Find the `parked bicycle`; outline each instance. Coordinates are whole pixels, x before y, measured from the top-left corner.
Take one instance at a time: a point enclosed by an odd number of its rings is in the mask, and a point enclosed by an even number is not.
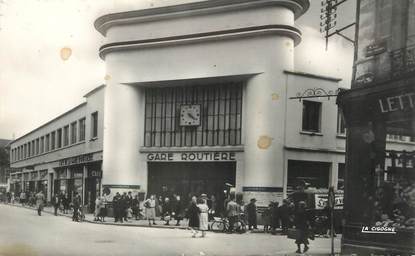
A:
[[[212,222],[210,226],[210,230],[216,232],[227,232],[229,229],[230,225],[228,219],[224,217],[214,217],[214,219]],[[234,224],[234,230],[238,233],[245,233],[246,231],[246,222],[244,221],[244,217],[242,213],[238,218],[236,222]]]
[[[210,226],[210,230],[216,232],[226,232],[229,228],[229,220],[228,222],[227,218],[219,217],[213,217],[214,220],[212,222]]]

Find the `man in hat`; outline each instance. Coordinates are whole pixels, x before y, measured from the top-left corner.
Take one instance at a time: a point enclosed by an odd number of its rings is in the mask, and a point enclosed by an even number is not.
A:
[[[248,219],[248,224],[249,230],[256,229],[257,229],[257,210],[256,203],[255,205],[256,199],[254,198],[252,198],[246,208],[247,215]]]

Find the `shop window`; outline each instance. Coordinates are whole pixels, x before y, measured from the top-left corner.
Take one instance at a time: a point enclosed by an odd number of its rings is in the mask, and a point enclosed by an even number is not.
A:
[[[415,202],[412,197],[415,193],[415,170],[412,161],[415,155],[415,151],[411,152],[407,151],[386,152],[385,165],[384,169],[379,165],[374,168],[374,176],[369,178],[374,186],[373,199],[370,203],[369,208],[365,210],[373,216],[371,224],[375,226],[382,226],[395,227],[398,231],[407,230],[413,230],[415,227]]]
[[[322,130],[320,129],[321,123],[321,102],[307,101],[303,101],[303,109],[302,126],[302,130],[308,132],[319,132]]]
[[[344,190],[345,171],[345,164],[343,163],[339,163],[338,166],[338,176],[337,189],[340,190]]]
[[[152,147],[153,146],[173,147],[194,146],[237,145],[241,145],[242,103],[242,85],[239,83],[231,83],[227,84],[219,84],[203,86],[194,86],[163,88],[147,88],[145,92],[145,122],[144,126],[145,130],[144,146]]]
[[[395,134],[388,134],[387,137],[388,140],[399,141],[406,141],[406,137],[401,135]]]
[[[76,143],[77,139],[77,122],[73,122],[72,124],[71,122],[71,144],[72,144]]]
[[[83,118],[79,120],[79,141],[84,141],[85,139],[85,118]]]
[[[69,125],[68,125],[64,127],[63,130],[63,146],[65,146],[69,145]]]
[[[337,133],[340,134],[345,135],[346,133],[346,129],[344,120],[342,115],[340,109],[338,109],[337,120]]]
[[[292,160],[288,160],[288,172],[287,189],[287,193],[289,193],[296,189],[296,187],[299,183],[303,181],[306,183],[306,187],[313,188],[328,188],[329,183],[329,179],[330,169],[331,163],[327,162],[304,161]]]
[[[95,138],[98,137],[98,112],[95,112],[91,114],[91,138]]]

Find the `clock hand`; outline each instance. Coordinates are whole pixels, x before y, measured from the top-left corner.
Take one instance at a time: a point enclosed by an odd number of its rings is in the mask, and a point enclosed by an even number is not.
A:
[[[188,113],[188,116],[194,120],[196,120],[196,118],[192,113]]]

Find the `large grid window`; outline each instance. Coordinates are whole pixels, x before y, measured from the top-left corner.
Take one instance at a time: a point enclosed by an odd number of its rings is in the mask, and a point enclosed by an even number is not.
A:
[[[314,132],[320,132],[321,130],[321,102],[307,101],[303,101],[303,112],[302,129],[303,131]]]
[[[203,86],[188,86],[164,88],[146,88],[145,93],[145,135],[144,146],[149,147],[173,147],[196,146],[237,145],[241,145],[242,105],[242,85],[237,83]],[[180,123],[181,112],[184,105],[189,106],[197,106],[200,112],[200,119],[198,125],[190,126],[181,126]]]

